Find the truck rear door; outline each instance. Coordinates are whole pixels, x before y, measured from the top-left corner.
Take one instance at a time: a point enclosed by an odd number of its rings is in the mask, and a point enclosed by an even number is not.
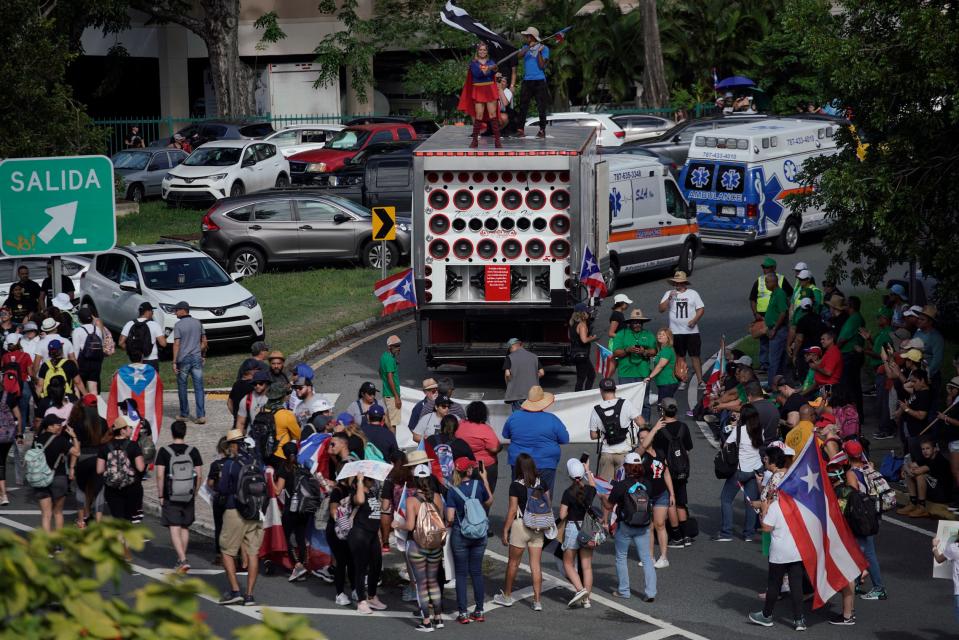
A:
[[[395,206],[397,215],[409,216],[411,212],[412,176],[412,156],[403,158],[393,158],[371,161],[368,166],[367,176],[373,180],[367,183],[367,194],[368,206]]]

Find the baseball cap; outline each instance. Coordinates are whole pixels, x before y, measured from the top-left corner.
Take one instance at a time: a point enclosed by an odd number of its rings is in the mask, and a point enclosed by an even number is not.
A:
[[[362,383],[358,393],[362,394],[367,393],[371,394],[375,394],[377,392],[377,388],[375,386],[372,382],[367,381]]]
[[[805,349],[805,353],[821,354],[822,350],[820,346],[812,346]]]
[[[181,301],[175,304],[175,310],[184,310],[188,311],[190,310],[190,306],[188,302],[184,301]]]
[[[852,440],[844,442],[843,449],[849,458],[860,459],[863,454],[863,447],[858,441]]]
[[[881,307],[877,312],[877,318],[881,317],[889,319],[893,318],[893,310],[887,307]]]
[[[918,305],[913,305],[902,314],[905,316],[917,317],[922,311],[922,307]]]
[[[762,261],[761,266],[764,268],[774,268],[778,266],[776,260],[770,257],[767,257]]]
[[[678,409],[678,405],[675,399],[670,397],[671,398],[663,398],[660,402],[661,407],[665,410],[668,409]]]
[[[904,353],[902,357],[917,363],[921,362],[923,358],[923,352],[918,349],[910,349]]]
[[[896,295],[901,298],[905,299],[907,296],[906,291],[903,285],[899,284],[895,284],[889,288],[889,293]]]
[[[461,473],[464,473],[478,466],[476,461],[469,458],[465,456],[462,456],[455,459],[454,464],[455,470]]]
[[[624,464],[641,464],[642,460],[641,456],[637,453],[633,452],[629,452],[626,456],[624,460]]]
[[[18,333],[11,333],[6,336],[5,341],[5,345],[11,345],[18,344],[20,341],[22,336]]]
[[[585,467],[581,461],[575,458],[572,458],[567,461],[566,466],[569,477],[574,480],[586,476],[586,471]]]
[[[813,301],[809,298],[802,298],[799,303],[800,307],[805,309],[807,308],[811,308],[813,305]]]
[[[413,476],[417,478],[428,478],[431,474],[430,467],[425,464],[420,464],[413,468]]]
[[[584,303],[580,302],[581,303],[576,303],[574,306],[574,311],[577,312],[584,312],[588,310],[588,306]]]
[[[38,328],[35,322],[31,321],[22,324],[22,332],[33,331],[38,331]]]
[[[345,425],[353,424],[355,421],[354,417],[348,412],[342,412],[336,416],[337,421]]]
[[[601,391],[616,391],[616,385],[615,381],[611,378],[603,378],[600,382],[599,387]]]
[[[312,380],[308,378],[301,376],[295,376],[292,382],[292,386],[295,387],[312,386]]]
[[[812,278],[811,272],[807,269],[803,269],[799,271],[798,276],[797,276],[799,280],[806,280]],[[804,263],[799,263],[802,264]]]
[[[48,344],[48,351],[52,353],[52,352],[57,351],[62,351],[63,343],[59,340],[53,339]]]
[[[434,402],[434,406],[442,406],[440,405],[450,406],[452,403],[451,399],[447,396],[443,395],[439,395]]]
[[[388,337],[386,342],[387,346],[397,345],[403,343],[400,337],[394,334]]]
[[[140,304],[138,308],[139,313],[141,314],[147,311],[152,311],[156,309],[150,302],[146,301]]]
[[[514,345],[514,344],[521,343],[521,340],[517,338],[510,338],[506,343],[506,347],[510,347]]]
[[[255,341],[251,346],[250,351],[251,355],[255,356],[265,351],[269,351],[270,349],[269,345],[263,341]]]
[[[751,357],[747,355],[744,355],[732,362],[735,364],[750,367],[753,365],[753,361]]]
[[[384,407],[378,404],[374,404],[368,409],[367,415],[371,418],[381,418],[385,415],[385,411]]]
[[[269,374],[261,369],[257,369],[253,376],[252,381],[255,383],[262,382],[269,383],[271,382],[271,378]]]
[[[950,386],[955,388],[959,388],[959,376],[956,376],[951,379],[947,384],[947,386]]]
[[[268,400],[279,400],[284,398],[290,394],[290,390],[285,382],[274,382],[268,387],[267,394]]]
[[[633,304],[633,301],[626,295],[621,293],[614,296],[613,300],[613,304],[616,305],[624,303],[629,304]]]
[[[800,261],[801,262],[797,262],[793,268],[795,271],[799,271],[808,270],[808,266],[806,262]],[[799,278],[804,279],[802,275],[800,273]]]
[[[902,341],[900,345],[900,350],[904,352],[913,349],[917,349],[921,351],[925,349],[925,344],[921,338],[909,338]]]

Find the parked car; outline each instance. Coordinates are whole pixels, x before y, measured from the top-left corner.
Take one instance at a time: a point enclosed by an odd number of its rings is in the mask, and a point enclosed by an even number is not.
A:
[[[623,114],[612,116],[612,120],[624,131],[625,135],[623,139],[624,143],[656,137],[675,125],[671,119],[647,114]]]
[[[30,278],[40,285],[47,276],[46,266],[49,258],[10,257],[12,258],[0,258],[0,305],[9,297],[11,287],[19,280],[17,273],[21,266],[28,266]],[[89,268],[91,260],[84,256],[67,256],[62,258],[62,273],[72,279],[75,288],[78,292],[82,274]]]
[[[680,167],[686,162],[690,145],[696,133],[700,133],[709,130],[772,119],[778,117],[764,114],[738,114],[734,113],[687,120],[679,123],[661,135],[641,142],[642,146],[659,154],[669,157]]]
[[[262,138],[269,135],[275,131],[269,122],[258,120],[213,120],[194,123],[176,132],[184,136],[189,142],[194,150],[201,145],[214,140],[233,140]],[[153,148],[166,147],[173,139],[172,134],[170,138],[162,138],[151,142],[149,146]]]
[[[270,265],[285,263],[313,263],[339,261],[358,261],[366,267],[381,268],[381,243],[372,241],[372,219],[369,210],[349,200],[310,190],[284,190],[219,200],[202,219],[200,248],[232,272],[248,275],[261,273]],[[411,240],[411,222],[409,218],[397,218],[397,241],[386,243],[386,260],[389,267],[397,265],[401,258],[409,257]]]
[[[614,155],[625,154],[650,158],[658,161],[669,169],[674,176],[677,176],[682,167],[674,162],[670,157],[666,156],[641,145],[641,141],[637,142],[629,142],[617,147],[606,148],[599,151],[603,155]]]
[[[393,123],[407,123],[415,130],[417,139],[424,140],[439,130],[440,126],[435,121],[424,118],[418,118],[407,116],[364,116],[348,121],[345,125],[352,126],[370,124]]]
[[[408,145],[404,148],[394,149],[364,158],[357,157],[351,160],[349,164],[329,178],[325,192],[339,197],[348,199],[367,208],[378,206],[395,206],[397,215],[410,216],[412,211],[413,169],[413,145]]]
[[[372,144],[399,141],[413,141],[416,137],[416,131],[407,123],[381,123],[376,124],[349,126],[338,133],[321,149],[299,153],[290,158],[292,179],[294,184],[310,184],[317,175],[335,171],[344,166],[345,161]]]
[[[214,201],[228,195],[237,196],[276,187],[287,187],[290,183],[290,165],[274,144],[260,141],[224,140],[208,143],[197,149],[181,164],[169,172],[162,181],[162,198],[171,204]]]
[[[606,114],[598,114],[583,112],[550,113],[547,118],[547,129],[551,126],[590,126],[597,129],[597,145],[601,147],[615,147],[621,145],[626,133]],[[527,117],[524,130],[526,135],[534,135],[538,132],[539,116]]]
[[[161,182],[170,169],[180,165],[189,155],[180,149],[129,149],[118,152],[112,158],[115,173],[124,179],[126,199],[135,202],[140,202],[144,197],[161,196]]]
[[[352,157],[346,160],[341,168],[331,172],[312,175],[309,184],[310,188],[324,188],[330,186],[344,186],[352,184],[360,184],[365,171],[365,165],[371,159],[382,154],[390,154],[397,151],[411,149],[420,143],[416,141],[400,141],[371,144]]]
[[[229,275],[210,257],[186,243],[168,242],[150,245],[122,246],[97,255],[93,265],[81,278],[80,295],[81,303],[93,307],[106,326],[118,333],[126,322],[138,318],[140,303],[149,302],[156,308],[154,318],[160,325],[165,335],[170,339],[176,322],[175,305],[182,300],[190,304],[190,314],[202,323],[208,340],[212,342],[263,339],[265,332],[263,313],[256,297],[237,282],[242,278],[237,274]]]
[[[264,141],[276,144],[286,159],[300,152],[322,148],[329,139],[333,137],[336,133],[346,127],[340,124],[305,124],[303,125],[291,125],[265,137]]]

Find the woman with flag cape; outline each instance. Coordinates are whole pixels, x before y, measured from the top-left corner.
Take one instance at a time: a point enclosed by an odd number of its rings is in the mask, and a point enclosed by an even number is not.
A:
[[[478,147],[478,138],[482,124],[486,120],[493,133],[495,147],[501,148],[500,129],[498,114],[499,88],[494,79],[498,64],[489,58],[488,44],[481,42],[477,45],[475,58],[469,64],[465,83],[456,109],[473,117],[472,139],[469,147],[474,148]]]

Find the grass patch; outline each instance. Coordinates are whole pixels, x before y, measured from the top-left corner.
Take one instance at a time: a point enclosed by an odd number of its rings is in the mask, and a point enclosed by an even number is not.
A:
[[[162,236],[193,234],[199,233],[201,220],[205,213],[205,209],[180,209],[168,208],[162,200],[149,200],[141,203],[138,212],[117,219],[117,245],[125,245],[133,243],[141,245],[155,242]]]

